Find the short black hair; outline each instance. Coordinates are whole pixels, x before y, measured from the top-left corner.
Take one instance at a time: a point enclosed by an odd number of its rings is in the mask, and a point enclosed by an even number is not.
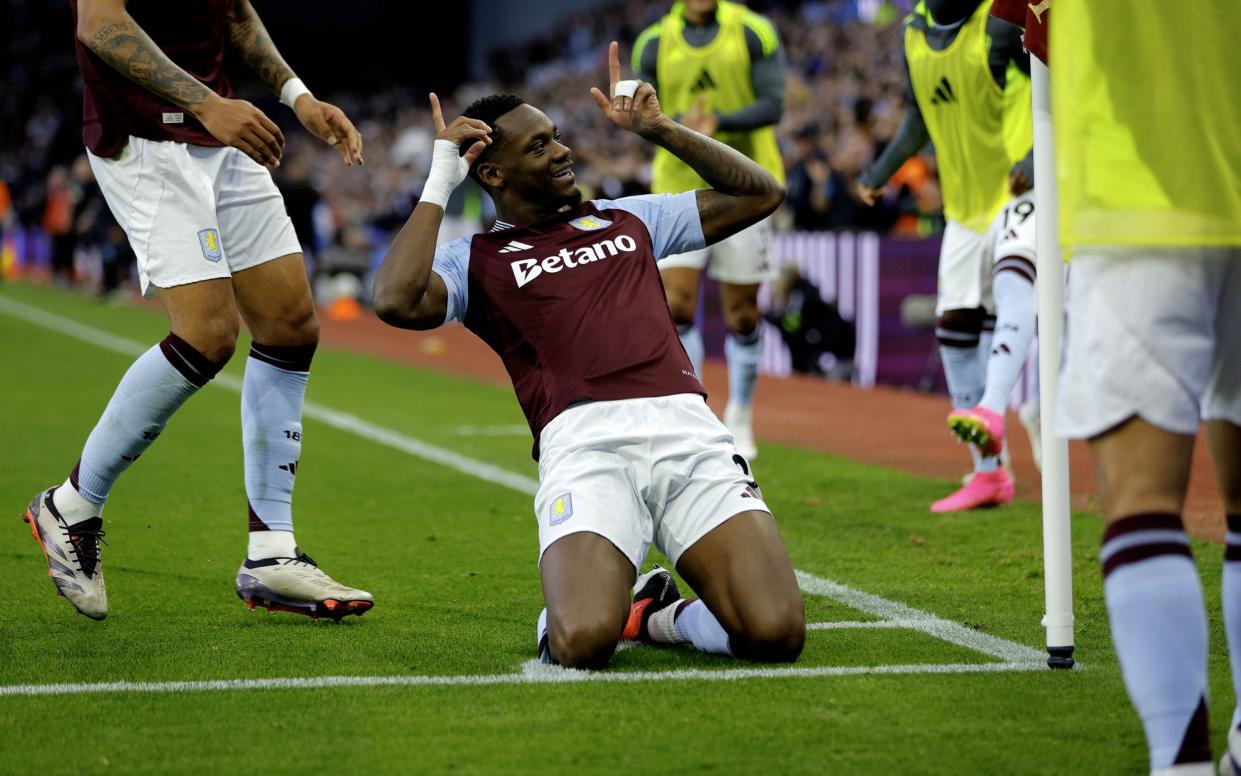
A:
[[[477,99],[466,108],[462,115],[465,117],[482,121],[492,128],[490,134],[492,142],[475,163],[474,167],[469,174],[478,181],[474,169],[486,160],[492,149],[498,147],[501,141],[501,132],[495,123],[499,118],[525,103],[525,99],[513,94],[494,94]],[[472,143],[461,143],[460,153],[464,155]]]

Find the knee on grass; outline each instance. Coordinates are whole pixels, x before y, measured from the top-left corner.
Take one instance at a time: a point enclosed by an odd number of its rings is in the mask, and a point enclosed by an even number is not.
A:
[[[741,633],[731,635],[730,642],[733,654],[737,657],[760,662],[793,662],[799,657],[804,647],[805,635],[805,623],[803,606],[799,596],[796,602],[773,608],[763,614],[747,618]]]
[[[569,668],[584,669],[598,669],[606,667],[618,643],[621,627],[613,623],[599,620],[591,622],[553,622],[550,629],[550,647],[552,656],[558,664]]]

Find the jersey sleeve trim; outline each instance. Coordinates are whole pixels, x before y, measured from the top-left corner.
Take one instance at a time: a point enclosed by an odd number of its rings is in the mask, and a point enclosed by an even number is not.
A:
[[[468,305],[468,269],[473,235],[456,240],[437,248],[433,262],[432,271],[439,276],[444,283],[447,291],[446,298],[446,311],[444,324],[453,320],[464,321]]]

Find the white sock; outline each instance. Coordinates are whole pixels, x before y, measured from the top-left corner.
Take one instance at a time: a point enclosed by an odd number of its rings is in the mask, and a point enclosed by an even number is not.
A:
[[[1114,644],[1131,701],[1142,719],[1149,747],[1152,771],[1180,763],[1211,760],[1205,701],[1207,690],[1207,625],[1202,591],[1195,563],[1179,515],[1132,515],[1110,524],[1105,534],[1101,555],[1104,572],[1105,595]]]
[[[1231,722],[1231,728],[1237,728],[1241,723],[1241,514],[1228,514],[1228,529],[1226,537],[1225,561],[1223,565],[1222,584],[1222,605],[1234,688],[1238,704],[1234,711]]]
[[[678,335],[690,361],[696,375],[701,382],[703,380],[702,367],[705,355],[705,349],[700,330],[693,322],[684,324],[677,324]]]
[[[259,560],[271,558],[287,558],[296,557],[297,553],[296,541],[293,532],[282,530],[269,530],[265,531],[251,531],[248,535],[248,544],[247,557],[251,560]]]
[[[64,519],[68,526],[102,514],[103,504],[93,502],[80,495],[73,485],[72,478],[68,478],[53,494],[53,503],[56,509]]]
[[[79,461],[69,479],[74,491],[89,502],[100,506],[105,503],[116,480],[158,437],[171,417],[182,404],[217,373],[222,365],[213,363],[178,336],[170,333],[164,340],[141,355],[130,367],[122,378],[100,419],[88,437]],[[58,492],[53,496],[57,509],[64,503],[69,506],[70,494]]]
[[[730,655],[729,636],[720,623],[701,600],[684,600],[664,609],[675,612],[675,628],[680,641],[692,643],[697,649],[708,653]]]
[[[728,402],[747,408],[751,405],[758,377],[758,365],[761,353],[761,326],[746,336],[730,330],[725,339],[725,352],[728,370],[729,388]]]
[[[989,351],[986,370],[986,389],[978,405],[1003,415],[1008,405],[1008,400],[1024,366],[1034,334],[1036,305],[1034,284],[1027,276],[1015,270],[1005,270],[996,273],[993,280],[993,291],[997,312],[996,330]]]
[[[292,497],[301,447],[303,403],[314,346],[278,347],[254,343],[246,363],[241,402],[246,494],[249,504],[249,527],[252,532],[272,531],[293,532]]]
[[[550,664],[551,660],[549,642],[547,635],[548,631],[548,609],[544,607],[539,616],[536,628],[536,642],[539,653],[539,659],[541,663]]]
[[[954,408],[970,408],[976,406],[984,391],[985,385],[978,344],[962,347],[940,344],[940,355]],[[983,456],[974,445],[968,445],[975,472],[993,472],[999,465],[998,456]]]

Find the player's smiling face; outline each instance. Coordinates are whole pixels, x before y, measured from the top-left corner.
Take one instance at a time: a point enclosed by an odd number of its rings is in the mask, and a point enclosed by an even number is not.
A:
[[[578,204],[581,200],[581,194],[575,182],[571,149],[561,142],[559,130],[545,113],[524,103],[497,119],[496,123],[501,132],[501,147],[491,160],[502,175],[504,188],[526,202],[549,205],[553,210],[568,205]]]

